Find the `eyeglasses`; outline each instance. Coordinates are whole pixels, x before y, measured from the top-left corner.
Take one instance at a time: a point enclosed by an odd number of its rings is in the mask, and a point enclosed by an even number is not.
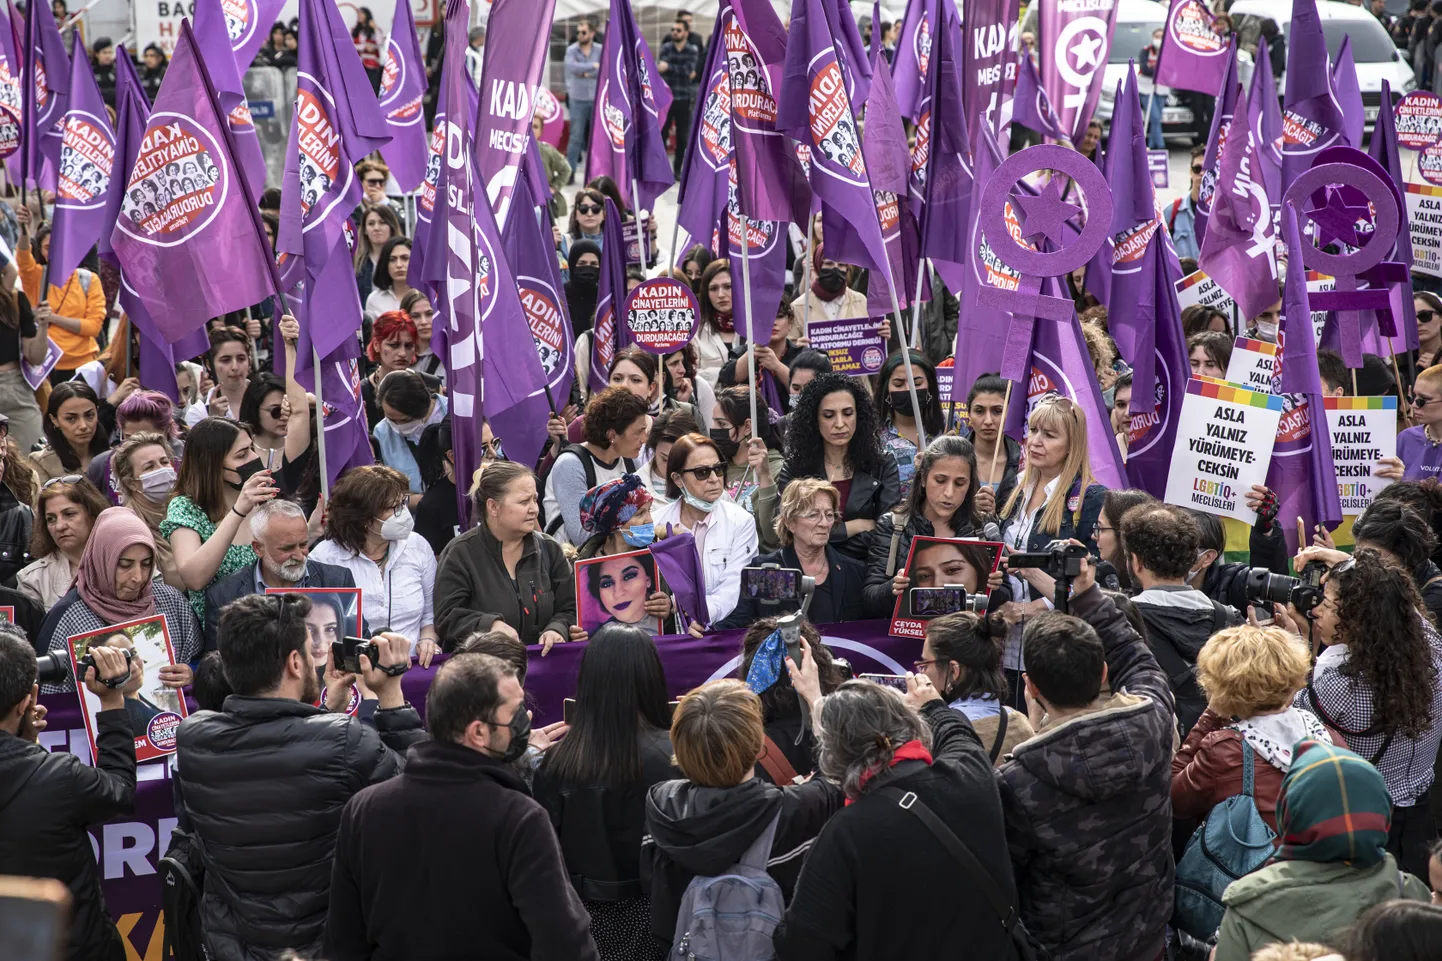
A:
[[[1191,173],[1194,175],[1202,175],[1204,172],[1204,166],[1200,164],[1194,164],[1191,168]]]
[[[588,204],[577,204],[575,209],[578,214],[588,215],[593,214],[599,214],[603,212],[604,208],[600,205]]]
[[[1433,310],[1416,311],[1416,318],[1419,323],[1430,323],[1437,317],[1437,312]]]
[[[1413,392],[1412,404],[1414,408],[1420,409],[1424,408],[1430,404],[1435,403],[1442,399],[1437,397],[1431,397]]]
[[[1042,397],[1037,406],[1048,405],[1054,406],[1065,413],[1076,415],[1079,409],[1071,399],[1056,393],[1047,393]]]
[[[42,485],[42,490],[47,489],[52,486],[58,484],[76,484],[85,479],[83,475],[79,474],[70,474],[52,478],[46,481]]]
[[[499,438],[495,438],[490,442],[482,442],[481,446],[483,451],[494,456],[499,455],[501,448],[501,443]]]
[[[1118,529],[1114,527],[1108,527],[1096,524],[1093,529],[1095,534],[1108,533],[1115,533]]]
[[[939,663],[938,659],[930,659],[928,660],[918,660],[914,662],[914,673],[922,673],[926,667]]]
[[[386,183],[385,179],[366,178],[364,181],[364,186],[377,187],[383,187]]]
[[[814,510],[797,515],[799,520],[810,523],[814,523],[820,521],[829,526],[834,524],[838,514],[836,511],[816,511]]]
[[[697,480],[704,481],[713,476],[720,477],[724,477],[726,467],[720,463],[715,465],[706,465],[690,468],[681,469],[678,473],[685,473],[692,474]]]

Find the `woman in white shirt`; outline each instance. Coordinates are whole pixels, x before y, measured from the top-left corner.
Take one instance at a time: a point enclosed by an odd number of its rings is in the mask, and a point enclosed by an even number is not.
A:
[[[722,497],[727,465],[713,440],[699,434],[688,434],[675,441],[668,456],[667,492],[673,501],[654,515],[659,540],[668,527],[690,531],[695,537],[704,583],[707,611],[711,623],[718,623],[733,611],[739,601],[741,570],[757,555],[758,539],[754,518],[745,509]],[[689,632],[699,637],[704,631],[702,625],[692,624]]]
[[[433,614],[433,594],[436,571],[436,559],[425,537],[413,531],[414,522],[408,507],[409,482],[404,474],[390,467],[373,465],[350,469],[336,485],[327,507],[325,538],[311,551],[311,559],[349,569],[362,592],[363,614],[373,632],[389,631],[406,636],[423,666],[428,666],[431,658],[439,649]]]
[[[386,242],[381,249],[373,277],[373,288],[364,305],[365,315],[373,320],[386,312],[401,309],[401,301],[412,288],[406,281],[411,254],[412,241],[404,236],[397,236]]]

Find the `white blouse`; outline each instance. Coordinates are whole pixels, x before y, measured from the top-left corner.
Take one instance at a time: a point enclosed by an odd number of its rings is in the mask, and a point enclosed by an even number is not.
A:
[[[405,541],[393,544],[383,572],[379,566],[363,554],[354,553],[330,540],[321,541],[310,553],[311,560],[347,568],[362,592],[362,611],[372,632],[389,631],[403,635],[409,640],[413,653],[422,629],[434,626],[433,595],[437,564],[429,544],[421,534],[412,532]]]

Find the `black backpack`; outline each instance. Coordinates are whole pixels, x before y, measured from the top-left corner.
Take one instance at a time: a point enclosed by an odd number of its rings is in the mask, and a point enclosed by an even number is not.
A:
[[[569,444],[557,455],[551,470],[567,452],[577,457],[582,464],[586,479],[587,491],[597,486],[596,460],[593,454],[582,444]],[[564,527],[564,517],[559,515],[546,519],[544,531],[548,535],[554,536]],[[626,473],[636,473],[636,464],[632,458],[622,458]]]
[[[162,881],[162,904],[164,924],[164,948],[167,956],[177,961],[209,961],[203,943],[201,917],[201,899],[203,890],[204,870],[199,841],[193,834],[177,828],[172,831],[170,846],[158,863]]]

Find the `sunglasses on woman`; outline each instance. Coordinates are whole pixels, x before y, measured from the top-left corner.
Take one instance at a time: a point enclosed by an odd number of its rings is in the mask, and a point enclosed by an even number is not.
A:
[[[726,470],[726,466],[721,464],[707,465],[682,469],[679,473],[692,474],[697,480],[704,481],[713,476],[724,477]]]
[[[1418,323],[1431,323],[1437,317],[1437,311],[1429,309],[1415,312]]]
[[[602,206],[591,204],[577,204],[575,208],[577,213],[585,215],[598,214],[602,213],[604,208]]]
[[[63,483],[72,485],[77,484],[85,479],[83,475],[77,474],[68,474],[66,475],[52,478],[46,481],[42,485],[42,490],[47,489],[54,485]]]

